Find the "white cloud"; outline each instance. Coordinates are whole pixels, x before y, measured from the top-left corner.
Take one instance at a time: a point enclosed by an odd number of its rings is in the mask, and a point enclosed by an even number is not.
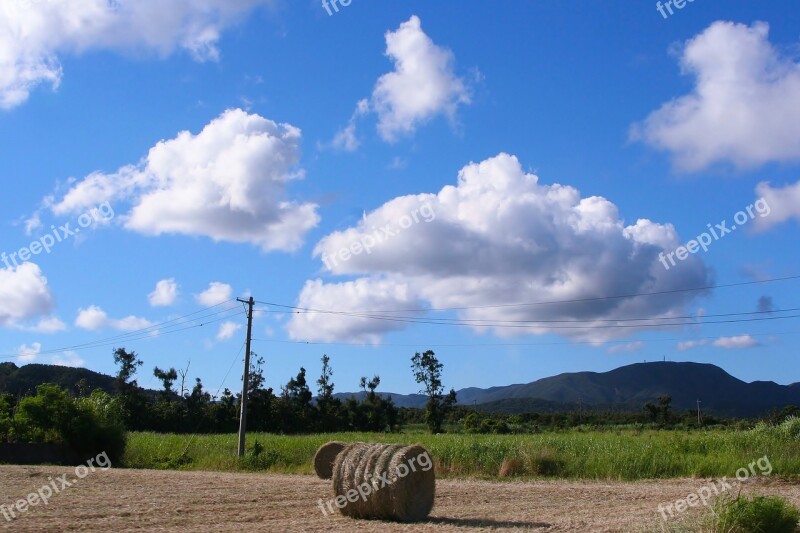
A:
[[[105,201],[126,200],[133,204],[130,213],[121,217],[126,228],[146,235],[179,234],[208,237],[212,240],[255,244],[265,251],[276,250],[293,251],[302,245],[304,234],[319,223],[316,204],[292,202],[284,197],[289,182],[303,177],[303,172],[296,169],[300,154],[301,131],[288,124],[278,124],[265,118],[236,109],[227,111],[210,123],[197,136],[185,130],[173,139],[157,143],[140,164],[124,167],[113,174],[93,173],[75,185],[51,208],[55,214],[76,213]]]
[[[18,360],[22,363],[30,363],[36,360],[41,351],[41,343],[35,342],[29,346],[24,344],[19,347],[17,351],[19,355]]]
[[[704,346],[708,344],[708,340],[700,340],[696,341],[686,341],[678,343],[677,348],[680,351],[686,351],[697,347]]]
[[[33,263],[23,263],[22,265],[12,268],[0,268],[0,327],[23,327],[25,322],[38,317],[44,317],[40,323],[45,327],[55,325],[54,319],[45,317],[53,310],[53,298],[48,286],[39,266]]]
[[[52,316],[40,319],[34,326],[24,326],[19,328],[28,331],[38,333],[50,334],[58,332],[64,331],[68,328],[65,323],[57,317]]]
[[[721,337],[713,342],[713,346],[725,349],[741,349],[752,348],[760,345],[758,341],[750,335],[738,335],[740,336],[725,337]]]
[[[325,284],[320,280],[307,281],[300,295],[298,307],[325,311],[330,310],[358,313],[366,309],[396,310],[419,307],[420,303],[407,285],[387,280],[361,279],[355,281],[333,284]],[[389,331],[402,329],[405,325],[401,322],[382,321],[358,317],[347,317],[322,313],[295,313],[287,327],[291,338],[299,340],[333,341],[342,340],[356,344],[379,344],[381,335]]]
[[[59,56],[79,54],[94,50],[109,50],[125,52],[145,52],[164,57],[179,49],[187,50],[197,61],[218,60],[220,55],[216,45],[223,31],[257,6],[271,4],[272,0],[153,0],[45,0],[39,1],[10,0],[0,3],[0,108],[12,108],[26,101],[33,89],[44,84],[57,89],[64,75]]]
[[[94,331],[102,329],[109,328],[121,331],[134,331],[151,327],[152,323],[146,319],[134,316],[130,316],[120,319],[115,319],[109,318],[105,312],[98,306],[92,305],[85,309],[82,308],[78,310],[78,314],[75,321],[75,325],[80,328]]]
[[[439,115],[444,115],[453,120],[459,105],[470,103],[470,95],[464,80],[456,76],[453,69],[454,57],[451,51],[436,45],[422,29],[420,18],[413,16],[406,22],[402,23],[396,31],[386,33],[386,54],[395,63],[395,70],[378,78],[369,105],[378,115],[378,130],[384,141],[393,142],[399,135],[412,134],[418,125]],[[364,104],[360,103],[358,108],[362,109]]]
[[[240,329],[241,329],[242,325],[234,322],[226,321],[221,324],[216,337],[218,341],[227,340],[233,337],[234,334]]]
[[[627,353],[634,352],[640,350],[645,346],[644,342],[640,341],[635,341],[629,343],[612,346],[608,349],[608,354],[621,353]]]
[[[765,230],[791,219],[800,220],[800,181],[794,184],[789,184],[782,187],[773,187],[767,182],[763,182],[759,183],[756,189],[756,193],[759,199],[763,199],[770,208],[770,212],[768,216],[760,217],[756,217],[754,221],[757,230]]]
[[[199,294],[194,296],[197,303],[206,307],[209,307],[223,303],[231,299],[233,294],[233,289],[231,285],[219,282],[211,282],[206,290]]]
[[[175,301],[178,295],[178,286],[174,278],[170,278],[168,279],[160,280],[156,285],[155,290],[148,295],[148,299],[151,306],[155,307],[172,305]]]
[[[779,52],[768,40],[769,25],[759,22],[749,26],[730,22],[718,21],[686,43],[681,60],[682,71],[696,78],[694,92],[666,103],[632,130],[632,138],[643,140],[657,148],[671,152],[678,167],[691,171],[703,169],[716,162],[729,162],[741,168],[755,167],[770,162],[788,162],[800,160],[800,136],[797,132],[797,125],[800,121],[800,64]]]
[[[330,144],[332,148],[343,151],[354,152],[360,147],[360,142],[357,137],[356,132],[356,122],[359,117],[369,112],[369,103],[367,99],[363,99],[358,102],[355,110],[349,121],[347,126],[338,132],[334,137]],[[323,143],[322,148],[327,147]]]
[[[353,152],[359,148],[360,144],[356,136],[356,124],[352,119],[346,127],[337,133],[331,143],[332,147],[338,150]]]
[[[35,213],[25,220],[24,221],[25,230],[25,234],[29,236],[33,234],[33,232],[42,227],[41,217],[39,212],[35,212]]]
[[[52,356],[51,360],[51,364],[60,366],[73,367],[79,368],[85,365],[85,360],[80,357],[76,352],[72,351],[65,351],[60,355],[56,355]]]
[[[456,186],[446,186],[437,194],[396,197],[363,217],[356,226],[326,235],[314,248],[314,257],[329,257],[383,231],[379,230],[427,207],[436,215],[428,222],[419,222],[346,261],[327,262],[332,275],[360,276],[344,284],[308,282],[300,295],[298,306],[359,311],[409,308],[409,302],[422,301],[435,308],[476,307],[457,311],[458,318],[488,322],[512,321],[524,327],[473,326],[477,332],[494,331],[503,336],[556,333],[597,342],[618,338],[647,327],[611,329],[605,320],[632,318],[666,318],[681,316],[698,293],[672,292],[653,297],[590,300],[597,297],[664,291],[710,285],[710,273],[698,256],[691,256],[676,269],[666,271],[658,260],[659,253],[675,249],[681,242],[671,224],[659,224],[643,218],[626,226],[613,203],[602,197],[583,198],[575,187],[541,184],[538,177],[524,172],[519,161],[509,154],[502,154],[479,163],[471,163],[460,171]],[[364,330],[372,342],[380,333],[403,327],[403,322],[345,318],[337,315],[294,314],[289,328],[294,337],[312,340],[346,340]],[[540,306],[485,307],[496,304],[589,299],[585,301]],[[377,283],[388,301],[374,302],[370,289]],[[538,328],[523,321],[568,320],[580,323],[540,323]],[[393,286],[400,290],[401,298],[392,293]],[[591,325],[597,329],[575,329]]]

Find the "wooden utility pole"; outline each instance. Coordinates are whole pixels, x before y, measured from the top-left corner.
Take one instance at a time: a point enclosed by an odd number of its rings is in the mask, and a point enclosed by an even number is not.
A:
[[[697,422],[698,426],[701,426],[702,424],[701,410],[700,407],[701,402],[698,398],[697,403]]]
[[[251,347],[251,339],[254,299],[252,296],[247,301],[237,298],[237,301],[248,304],[248,310],[247,319],[248,317],[244,367],[243,382],[241,398],[241,405],[238,448],[238,456],[241,457],[245,455],[245,441],[247,414],[248,388],[249,386],[249,374]]]

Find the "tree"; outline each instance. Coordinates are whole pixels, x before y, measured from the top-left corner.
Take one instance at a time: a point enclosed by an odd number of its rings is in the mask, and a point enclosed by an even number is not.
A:
[[[235,431],[238,423],[238,414],[236,398],[228,388],[225,388],[219,402],[212,405],[212,411],[214,416],[215,426],[215,431],[225,433]],[[248,415],[248,427],[252,418]]]
[[[644,409],[647,414],[648,418],[652,422],[656,422],[658,418],[659,411],[658,407],[651,402],[647,402],[644,406]]]
[[[129,352],[122,348],[118,348],[113,353],[115,363],[120,366],[113,385],[122,404],[125,426],[130,429],[144,429],[147,424],[147,406],[134,377],[139,366],[143,364],[134,351]]]
[[[11,394],[3,393],[0,396],[0,442],[4,442],[8,440],[9,434],[11,430],[15,403],[14,398]]]
[[[183,398],[185,397],[188,391],[185,385],[186,379],[190,365],[190,361],[187,362],[187,367],[178,371],[181,377],[180,397]]]
[[[53,384],[42,384],[37,387],[36,395],[23,398],[19,403],[13,423],[16,438],[19,442],[30,443],[55,443],[67,445],[74,451],[85,457],[106,451],[113,462],[120,459],[125,448],[125,433],[117,421],[106,416],[100,405],[101,403],[110,404],[112,399],[104,392],[98,391],[91,396],[92,399],[72,399],[65,389]]]
[[[154,376],[162,382],[163,389],[162,392],[162,397],[165,401],[169,401],[174,394],[173,385],[178,376],[176,369],[171,367],[168,371],[162,371],[159,367],[155,367],[153,373]]]
[[[356,406],[349,403],[350,408],[357,409],[358,413],[353,418],[358,421],[357,427],[353,429],[368,431],[393,431],[397,425],[398,413],[391,398],[385,398],[376,394],[376,390],[380,383],[380,377],[376,374],[370,381],[365,377],[361,377],[360,382],[360,386],[365,393],[365,397],[361,405]]]
[[[271,388],[264,389],[265,378],[263,374],[264,359],[251,351],[251,361],[248,386],[248,406],[247,429],[254,431],[269,431],[277,429],[273,417],[275,396]],[[238,420],[238,413],[233,417]]]
[[[321,360],[323,364],[321,376],[317,381],[318,387],[318,402],[330,402],[333,398],[334,383],[332,381],[333,371],[329,364],[330,360],[328,355],[324,354]]]
[[[211,400],[211,395],[204,391],[201,379],[196,377],[196,383],[186,400],[187,404],[187,408],[188,420],[194,432],[198,432],[202,429],[207,432],[209,427],[209,419]]]
[[[453,389],[445,398],[443,394],[444,388],[441,380],[443,364],[439,362],[432,350],[428,350],[421,355],[418,351],[412,358],[412,368],[416,382],[425,386],[420,392],[429,396],[426,404],[425,419],[432,433],[441,433],[445,416],[456,400],[456,393]]]
[[[287,384],[282,388],[282,393],[280,402],[281,420],[281,429],[288,432],[309,431],[312,429],[312,415],[313,409],[311,403],[313,396],[308,386],[306,378],[306,369],[301,367],[299,372],[295,378],[291,378]]]
[[[658,398],[659,405],[659,409],[662,419],[665,424],[669,424],[671,419],[671,405],[672,399],[670,395],[663,395]]]
[[[77,383],[76,381],[75,387],[78,396],[82,398],[87,397],[92,393],[92,390],[87,379],[82,377]]]
[[[339,399],[333,397],[334,385],[332,380],[333,372],[330,362],[330,357],[324,353],[321,359],[323,365],[320,377],[317,381],[318,387],[317,405],[318,415],[318,430],[324,432],[346,429],[347,425],[347,416]]]
[[[376,396],[375,389],[379,386],[380,382],[380,378],[377,374],[370,380],[368,382],[366,377],[361,377],[360,382],[360,386],[365,393],[367,399],[374,402]],[[367,393],[367,389],[369,389],[369,393]]]
[[[671,405],[672,399],[670,395],[661,395],[658,399],[658,405],[653,404],[652,402],[648,402],[644,405],[644,409],[648,417],[651,422],[658,422],[659,420],[664,424],[669,424],[673,418],[671,410]]]
[[[124,395],[130,391],[138,387],[137,381],[133,378],[137,372],[137,368],[144,363],[139,360],[137,355],[134,351],[128,352],[123,348],[119,348],[114,351],[114,363],[120,366],[114,383],[117,394]]]

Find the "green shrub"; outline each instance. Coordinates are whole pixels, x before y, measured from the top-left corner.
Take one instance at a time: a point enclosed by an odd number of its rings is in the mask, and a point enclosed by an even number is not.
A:
[[[14,399],[10,394],[0,394],[0,442],[4,442],[9,439],[12,427]]]
[[[281,458],[279,453],[274,450],[267,450],[257,439],[251,450],[240,459],[240,467],[246,470],[260,471],[261,470],[268,470],[280,461]]]
[[[710,529],[715,532],[736,533],[794,533],[797,529],[800,518],[800,510],[782,498],[774,496],[767,497],[763,496],[741,497],[726,496],[717,500],[714,506],[714,517]]]
[[[38,385],[36,394],[22,399],[14,416],[12,432],[14,440],[25,443],[47,443],[62,444],[67,446],[83,457],[88,458],[105,452],[113,465],[122,459],[126,443],[126,433],[118,421],[115,400],[102,391],[98,391],[89,398],[81,399],[74,399],[61,387],[51,384]]]
[[[783,436],[793,439],[800,439],[800,417],[793,415],[787,418],[779,425],[779,429]]]

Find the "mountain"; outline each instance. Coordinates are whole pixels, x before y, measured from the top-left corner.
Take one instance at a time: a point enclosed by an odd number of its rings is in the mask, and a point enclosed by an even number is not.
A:
[[[498,406],[506,412],[519,412],[519,404],[528,404],[549,412],[561,405],[561,410],[573,410],[579,401],[585,406],[633,410],[640,410],[644,404],[666,394],[671,395],[673,408],[677,410],[694,409],[699,398],[704,412],[733,417],[753,417],[790,404],[800,405],[800,384],[785,386],[769,381],[744,382],[732,376],[717,366],[698,363],[655,362],[633,364],[602,373],[590,372],[566,373],[528,383],[487,388],[467,388],[457,391],[458,404],[463,405],[485,405],[498,413]],[[422,407],[425,402],[425,396],[389,394],[399,406]]]
[[[755,417],[788,405],[800,405],[800,383],[783,386],[770,381],[743,382],[714,365],[688,362],[653,362],[628,365],[604,373],[588,372],[566,373],[528,383],[486,388],[465,388],[457,391],[458,404],[466,406],[475,406],[488,411],[509,413],[574,411],[579,402],[586,408],[640,411],[645,403],[657,401],[659,396],[667,394],[672,397],[672,406],[677,411],[696,408],[696,401],[700,399],[703,412],[726,417]],[[0,363],[0,392],[9,392],[15,395],[33,392],[38,384],[48,382],[55,383],[75,392],[78,380],[85,379],[90,389],[98,388],[112,392],[114,378],[85,369],[35,364],[18,367],[12,363]],[[384,397],[389,396],[398,407],[424,407],[428,397],[419,394],[380,393]],[[352,396],[361,401],[365,392],[338,393],[333,396],[344,400]]]
[[[109,393],[113,392],[113,377],[82,368],[75,368],[52,365],[34,364],[29,364],[18,368],[14,363],[0,363],[0,393],[10,393],[16,396],[35,392],[37,385],[44,383],[54,383],[72,392],[78,392],[76,385],[81,379],[85,379],[90,390],[101,389]]]
[[[411,394],[407,395],[392,393],[377,393],[379,396],[391,398],[396,407],[420,408],[424,406],[427,401],[427,396],[419,394]],[[350,393],[334,393],[334,397],[344,401],[352,397],[359,401],[363,400],[367,393],[360,391],[362,392]]]

